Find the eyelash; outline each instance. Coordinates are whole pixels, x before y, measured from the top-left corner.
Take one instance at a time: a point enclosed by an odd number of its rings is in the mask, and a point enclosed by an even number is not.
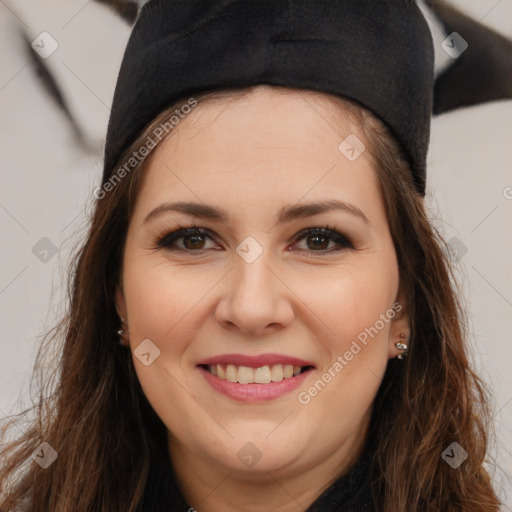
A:
[[[208,230],[200,228],[194,224],[192,226],[184,227],[178,224],[179,228],[162,236],[157,237],[155,241],[156,249],[164,249],[174,251],[201,253],[209,249],[204,249],[194,250],[172,247],[173,243],[182,238],[193,235],[206,237],[215,242],[217,241],[210,235]],[[322,235],[328,237],[338,244],[342,247],[335,249],[324,249],[315,251],[311,250],[302,250],[305,252],[317,256],[339,251],[345,249],[354,249],[354,246],[348,237],[340,233],[333,227],[326,225],[322,227],[306,228],[297,234],[294,240],[294,244],[306,237],[317,235]]]

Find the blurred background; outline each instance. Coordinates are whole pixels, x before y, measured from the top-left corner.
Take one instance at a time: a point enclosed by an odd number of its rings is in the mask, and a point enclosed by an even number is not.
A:
[[[0,0],[0,162],[1,176],[0,199],[0,417],[17,413],[31,404],[30,379],[40,338],[65,313],[67,277],[70,254],[85,235],[93,199],[92,190],[100,184],[103,146],[117,74],[137,7],[135,3],[108,5],[89,0]],[[490,449],[498,464],[489,467],[506,510],[512,510],[512,338],[512,103],[509,97],[484,96],[470,104],[457,105],[457,100],[478,81],[491,76],[484,64],[463,80],[443,82],[446,110],[433,118],[428,164],[428,202],[434,224],[448,242],[468,309],[471,329],[470,341],[475,365],[493,393],[497,441]],[[512,0],[455,0],[446,2],[496,34],[512,39]],[[439,24],[434,13],[424,6],[433,33],[436,55],[436,75],[459,63],[473,49],[471,24],[450,39],[451,30]],[[491,78],[498,89],[505,87],[498,76]],[[480,62],[489,63],[484,54]]]

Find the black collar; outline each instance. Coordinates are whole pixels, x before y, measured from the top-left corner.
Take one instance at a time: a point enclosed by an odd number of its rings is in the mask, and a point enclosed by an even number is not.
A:
[[[371,464],[375,448],[374,444],[370,440],[367,444],[361,456],[345,475],[339,478],[318,497],[315,501],[307,510],[307,512],[374,512],[374,508],[371,487]]]

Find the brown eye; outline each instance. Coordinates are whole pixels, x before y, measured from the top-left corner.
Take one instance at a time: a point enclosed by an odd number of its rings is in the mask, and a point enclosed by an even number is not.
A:
[[[184,246],[188,249],[203,249],[204,243],[204,236],[200,234],[193,234],[189,235],[185,235],[182,237],[183,239]]]
[[[207,239],[214,240],[208,234],[207,232],[196,227],[190,228],[181,228],[175,231],[168,233],[157,241],[157,246],[160,248],[164,248],[168,250],[195,251],[201,251],[206,249],[205,244]],[[181,240],[183,240],[182,244],[176,243]]]
[[[207,230],[200,229],[196,226],[186,228],[180,227],[181,228],[168,233],[158,239],[156,244],[158,248],[165,249],[171,251],[194,252],[199,252],[213,248],[217,248],[217,244],[210,248],[206,246],[208,240],[215,243],[215,239],[211,236]],[[321,228],[317,227],[304,230],[297,236],[295,244],[299,241],[305,239],[306,241],[306,248],[300,249],[311,254],[320,255],[354,247],[349,239],[332,228],[325,227]]]
[[[308,228],[300,233],[297,239],[297,241],[304,239],[306,240],[306,247],[304,250],[311,253],[329,253],[348,248],[353,248],[353,245],[348,238],[331,228]],[[334,243],[334,249],[329,249],[329,244]]]
[[[328,248],[330,241],[328,236],[324,235],[310,235],[306,238],[309,243],[311,244],[307,247],[312,250],[324,250]]]

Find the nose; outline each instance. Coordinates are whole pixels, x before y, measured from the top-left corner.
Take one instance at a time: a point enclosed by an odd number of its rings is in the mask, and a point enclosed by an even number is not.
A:
[[[217,321],[224,329],[237,330],[249,336],[262,336],[284,328],[290,324],[293,319],[294,313],[292,303],[293,294],[280,275],[279,266],[271,263],[271,257],[266,255],[269,251],[264,251],[256,260],[249,263],[237,255],[234,259],[234,268],[226,277],[222,298],[218,302],[215,315]]]

